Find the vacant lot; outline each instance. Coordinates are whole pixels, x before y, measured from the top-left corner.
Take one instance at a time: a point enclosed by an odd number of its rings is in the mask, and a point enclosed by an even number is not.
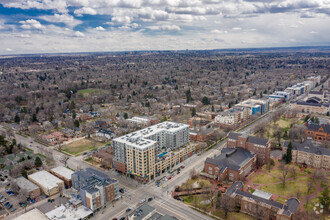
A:
[[[97,142],[92,139],[89,139],[85,138],[71,143],[63,147],[63,151],[73,155],[78,155],[86,151],[89,151],[97,148],[103,145],[102,143]]]
[[[78,91],[78,94],[87,95],[92,95],[97,96],[101,95],[101,94],[106,92],[105,90],[92,88],[87,88],[89,89],[83,89]]]

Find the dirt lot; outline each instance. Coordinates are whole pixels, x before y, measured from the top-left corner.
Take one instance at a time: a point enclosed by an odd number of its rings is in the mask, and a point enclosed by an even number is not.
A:
[[[75,156],[82,154],[84,152],[92,150],[97,148],[103,145],[103,144],[92,139],[89,139],[86,138],[76,141],[64,146],[62,150],[72,155],[76,155]]]

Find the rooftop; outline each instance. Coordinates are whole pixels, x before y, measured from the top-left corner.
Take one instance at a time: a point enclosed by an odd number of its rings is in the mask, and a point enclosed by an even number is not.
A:
[[[220,172],[223,172],[226,168],[237,171],[253,158],[255,155],[254,153],[242,148],[223,148],[220,155],[213,158],[207,158],[205,162],[216,165],[220,168]]]
[[[149,137],[161,132],[168,132],[173,133],[178,131],[184,128],[189,128],[189,125],[180,123],[176,123],[167,121],[167,122],[160,123],[149,127],[144,129],[139,130],[117,138],[113,140],[115,141],[130,145],[130,146],[135,147],[139,149],[144,149],[154,145],[158,143],[155,141],[147,139]]]
[[[64,182],[55,176],[46,171],[40,171],[35,173],[34,173],[28,176],[28,177],[41,185],[45,188],[47,189],[47,188],[51,189],[58,186],[59,183],[63,183]]]
[[[330,156],[330,149],[326,148],[320,147],[315,146],[312,142],[308,141],[306,141],[303,143],[292,142],[292,149],[313,154],[324,155]],[[289,142],[287,140],[284,144],[284,147],[288,147]]]
[[[269,200],[272,196],[272,194],[258,189],[256,189],[252,194],[252,195],[257,196],[262,198],[267,199]]]
[[[25,189],[29,192],[39,188],[38,186],[30,181],[23,177],[18,177],[20,178],[15,179],[16,184],[18,185],[20,189]]]
[[[231,139],[238,140],[238,137],[243,137],[247,138],[247,142],[250,143],[256,144],[264,146],[266,146],[266,144],[267,144],[269,140],[267,139],[257,137],[253,136],[248,136],[250,135],[243,133],[239,133],[231,132],[228,134],[228,138]]]
[[[143,204],[143,205],[134,210],[129,216],[131,217],[134,216],[134,220],[143,220],[146,216],[155,211],[155,208],[150,206],[147,204]]]
[[[31,219],[36,220],[49,220],[46,215],[42,213],[42,212],[35,208],[33,209],[32,210],[25,213],[13,219],[16,220],[27,220]]]
[[[77,208],[70,207],[66,207],[63,205],[62,205],[57,208],[51,211],[46,213],[46,215],[49,219],[54,220],[78,220],[83,219],[93,213],[94,212],[84,206],[80,206]]]
[[[71,170],[67,168],[62,166],[59,166],[50,170],[52,171],[67,179],[71,179],[71,176],[74,172]]]

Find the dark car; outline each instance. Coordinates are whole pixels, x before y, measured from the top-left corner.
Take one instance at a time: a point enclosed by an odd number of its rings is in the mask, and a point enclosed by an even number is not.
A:
[[[124,193],[126,191],[124,190],[126,189],[122,188],[118,190],[120,191],[118,192]]]
[[[13,208],[12,210],[11,208],[11,212],[13,212],[17,210],[17,208]]]
[[[8,202],[7,202],[3,205],[6,206],[10,203]]]
[[[121,220],[125,220],[127,218],[123,217],[121,218],[119,219]]]
[[[129,207],[127,210],[126,208],[126,212],[130,212],[131,210]]]
[[[11,204],[6,207],[9,209],[11,209],[13,206]]]
[[[149,199],[148,197],[148,202],[150,202],[154,199],[150,197]]]

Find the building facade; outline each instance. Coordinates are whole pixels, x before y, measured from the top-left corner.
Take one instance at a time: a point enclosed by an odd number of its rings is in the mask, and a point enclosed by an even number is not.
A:
[[[15,181],[17,185],[20,189],[26,190],[30,197],[30,198],[34,198],[40,196],[41,194],[40,187],[39,187],[35,184],[23,177],[18,177],[20,178],[15,179]]]
[[[306,141],[303,143],[292,142],[292,162],[317,168],[329,169],[330,167],[330,149],[325,148],[316,146],[309,141]],[[285,142],[283,147],[282,148],[282,155],[283,155],[287,152],[287,148],[289,144],[289,142]]]
[[[32,182],[39,186],[44,193],[49,196],[51,196],[60,192],[64,189],[64,182],[60,179],[46,171],[39,171],[28,176],[28,179]]]
[[[325,124],[321,125],[315,124],[309,124],[308,126],[307,124],[307,129],[305,132],[305,137],[313,139],[314,141],[321,142],[326,142],[326,141],[330,142],[330,124]]]
[[[216,156],[212,158],[207,158],[204,164],[204,172],[210,177],[219,181],[223,181],[228,180],[232,182],[236,181],[241,180],[247,175],[255,168],[257,160],[256,154],[245,149],[241,148],[224,148],[219,156]]]
[[[257,164],[260,165],[266,164],[269,161],[270,157],[271,145],[271,141],[268,139],[260,138],[252,136],[249,136],[245,134],[239,133],[235,133],[231,132],[228,136],[227,141],[227,147],[229,148],[236,147],[240,147],[248,150],[255,153],[257,156]]]
[[[155,178],[156,174],[158,173],[159,167],[163,167],[163,164],[158,162],[161,157],[163,161],[170,160],[181,157],[183,152],[186,152],[186,148],[181,148],[189,142],[189,125],[170,122],[164,122],[123,136],[113,140],[114,158],[114,166],[116,170],[130,175],[139,181],[145,183]],[[192,154],[194,148],[190,146],[191,147],[185,147],[190,151],[186,154]],[[168,157],[172,159],[165,159]],[[178,162],[180,162],[179,158]]]
[[[251,194],[247,192],[243,191],[243,183],[239,181],[233,184],[226,192],[223,196],[227,197],[229,202],[234,209],[239,209],[240,212],[247,214],[258,219],[279,220],[290,220],[295,219],[295,214],[299,206],[300,202],[295,198],[289,198],[285,204],[280,203],[275,201]]]
[[[54,168],[50,170],[50,173],[54,175],[60,179],[64,181],[65,186],[69,188],[72,186],[72,182],[71,177],[74,172],[71,170],[65,167],[61,166]]]
[[[107,202],[113,201],[119,197],[119,191],[118,180],[112,179],[107,175],[95,169],[88,168],[85,170],[81,170],[76,172],[72,174],[72,187],[77,190],[80,190],[80,196],[82,201],[84,205],[94,211],[99,209],[105,206]]]

